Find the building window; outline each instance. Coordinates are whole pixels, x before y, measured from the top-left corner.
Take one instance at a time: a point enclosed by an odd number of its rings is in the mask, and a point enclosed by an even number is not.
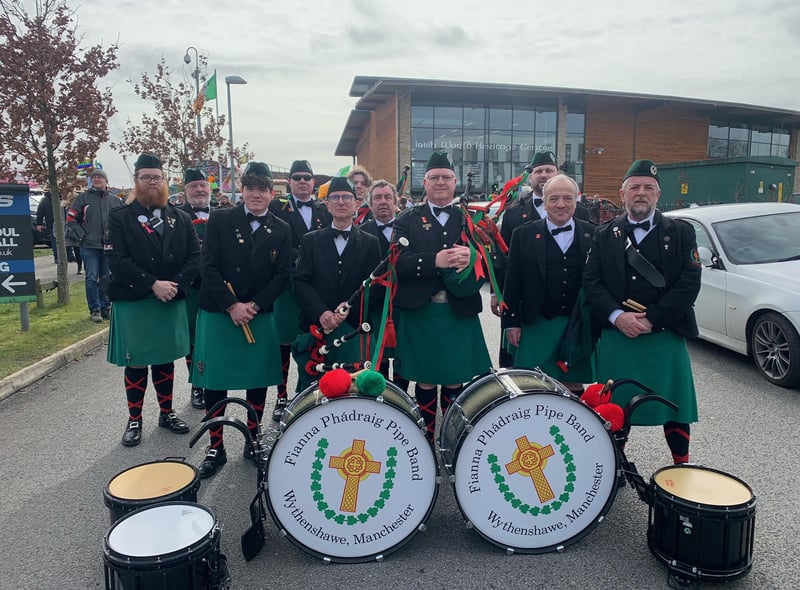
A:
[[[412,104],[411,121],[411,188],[416,196],[422,193],[426,162],[433,151],[446,151],[451,155],[459,182],[456,194],[463,194],[466,188],[468,176],[472,180],[470,195],[488,194],[495,183],[501,187],[510,179],[522,173],[536,151],[548,150],[556,151],[557,110],[554,104],[525,106],[495,105]],[[584,114],[571,114],[568,123],[568,149],[576,156],[572,168],[582,178]]]
[[[767,126],[750,125],[738,123],[718,122],[711,122],[709,128],[708,157],[715,158],[759,156],[776,156],[789,158],[789,149],[790,131],[782,129],[774,129]]]

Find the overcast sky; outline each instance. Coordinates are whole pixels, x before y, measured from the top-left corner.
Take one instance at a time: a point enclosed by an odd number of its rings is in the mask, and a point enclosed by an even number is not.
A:
[[[139,78],[144,71],[152,72],[163,55],[171,66],[175,78],[194,83],[182,59],[189,45],[208,57],[208,69],[218,71],[219,112],[227,113],[224,76],[241,75],[249,84],[231,87],[235,143],[248,142],[257,159],[287,168],[293,159],[308,158],[317,173],[332,174],[350,161],[333,155],[347,118],[357,99],[347,96],[355,75],[422,78],[569,87],[678,96],[769,106],[800,111],[800,3],[796,0],[693,0],[689,1],[569,0],[534,2],[529,0],[453,1],[306,0],[302,1],[240,0],[234,3],[205,0],[85,0],[76,6],[85,44],[120,42],[120,68],[102,82],[112,87],[117,111],[110,124],[111,137],[118,139],[128,118],[138,123],[147,104],[137,98],[126,80]],[[122,157],[105,146],[98,156],[116,186],[130,183]]]

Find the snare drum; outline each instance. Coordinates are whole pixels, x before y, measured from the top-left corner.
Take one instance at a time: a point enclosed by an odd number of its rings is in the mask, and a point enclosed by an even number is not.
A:
[[[168,502],[139,509],[126,515],[114,524],[104,540],[105,584],[106,590],[137,590],[141,589],[192,590],[217,588],[227,580],[227,569],[224,556],[219,553],[219,526],[213,513],[207,507],[187,502]]]
[[[316,383],[294,398],[284,412],[279,437],[270,455],[267,470],[269,510],[282,534],[301,549],[328,562],[360,562],[376,560],[397,549],[424,528],[438,491],[438,472],[434,454],[425,437],[420,414],[414,400],[389,381],[384,391],[377,399],[354,393],[330,400],[321,395]]]
[[[654,555],[676,573],[693,579],[716,581],[733,580],[747,573],[752,565],[756,500],[751,488],[744,481],[723,472],[695,465],[678,465],[660,469],[651,477],[651,486],[654,490],[654,500],[649,512],[648,544]]]
[[[469,527],[474,528],[481,536],[510,553],[542,553],[561,550],[589,533],[604,517],[610,508],[617,491],[618,449],[603,420],[562,385],[539,371],[508,369],[478,378],[469,384],[447,411],[440,434],[440,450],[443,462],[453,484],[457,501]]]
[[[128,513],[147,506],[162,502],[175,501],[196,502],[200,481],[196,468],[180,460],[164,460],[142,464],[123,471],[114,476],[104,489],[104,503],[109,508],[111,525]]]

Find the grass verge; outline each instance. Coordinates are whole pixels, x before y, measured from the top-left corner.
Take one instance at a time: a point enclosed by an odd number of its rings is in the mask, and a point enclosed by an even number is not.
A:
[[[108,326],[108,322],[96,323],[89,320],[83,280],[70,284],[70,303],[64,307],[57,303],[57,291],[53,290],[45,293],[45,306],[39,309],[34,302],[29,303],[30,328],[28,332],[21,332],[20,313],[20,303],[0,304],[0,379],[1,379],[99,331]]]

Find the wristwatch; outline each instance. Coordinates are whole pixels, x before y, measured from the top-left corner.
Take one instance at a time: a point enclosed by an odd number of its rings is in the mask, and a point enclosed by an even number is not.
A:
[[[251,302],[250,305],[253,310],[257,313],[260,311],[260,307],[254,302]]]

